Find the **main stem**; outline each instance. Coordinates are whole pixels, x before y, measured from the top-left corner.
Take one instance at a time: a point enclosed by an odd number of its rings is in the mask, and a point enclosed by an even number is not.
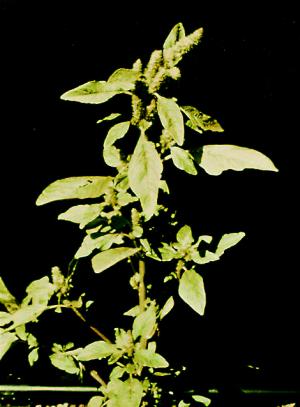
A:
[[[146,297],[145,278],[145,272],[146,270],[145,263],[143,260],[139,260],[139,283],[138,290],[139,302],[140,312],[142,312],[145,310],[146,302]]]

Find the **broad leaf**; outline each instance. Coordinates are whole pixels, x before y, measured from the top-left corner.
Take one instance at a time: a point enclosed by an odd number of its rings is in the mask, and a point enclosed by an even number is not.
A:
[[[103,154],[104,160],[108,166],[117,167],[122,163],[121,159],[120,152],[113,144],[119,139],[123,138],[128,131],[131,122],[127,121],[126,122],[122,122],[115,125],[110,129],[105,139],[104,144]]]
[[[95,250],[99,250],[104,251],[110,249],[113,244],[122,244],[123,240],[122,235],[118,234],[108,234],[94,238],[89,234],[90,235],[86,235],[80,247],[76,253],[74,257],[75,258],[77,259],[88,256]]]
[[[197,395],[193,395],[192,397],[196,402],[200,402],[201,403],[205,406],[209,406],[211,403],[211,399],[208,398],[203,396]]]
[[[177,233],[176,237],[178,242],[179,243],[183,246],[187,246],[191,245],[194,241],[194,240],[190,226],[186,225],[180,228],[180,229]]]
[[[64,220],[79,224],[80,229],[82,229],[89,223],[99,216],[102,210],[101,206],[98,204],[86,204],[84,205],[77,205],[70,208],[66,211],[58,216],[59,221],[60,220]]]
[[[107,407],[139,407],[143,396],[143,387],[141,383],[138,379],[129,379],[124,382],[118,379],[112,379],[107,385],[104,393],[108,396]]]
[[[140,200],[145,216],[145,220],[149,220],[155,212],[156,208],[160,183],[161,175],[163,168],[162,162],[154,144],[148,141],[144,134],[141,134],[130,161],[128,171],[129,185],[132,190]]]
[[[169,366],[169,364],[165,358],[159,354],[151,351],[152,350],[146,349],[137,349],[134,356],[134,361],[141,365],[154,368],[165,368]]]
[[[104,117],[104,118],[98,120],[96,123],[99,124],[105,121],[110,121],[115,119],[120,116],[122,115],[119,113],[113,113],[109,115]]]
[[[163,319],[173,308],[175,304],[173,297],[172,295],[166,302],[162,308],[160,312],[160,319]]]
[[[99,407],[103,406],[103,404],[105,400],[105,398],[101,396],[93,396],[89,401],[87,405],[87,407]]]
[[[270,159],[262,153],[252,149],[231,145],[204,145],[199,164],[209,175],[219,175],[226,170],[230,170],[241,171],[245,169],[253,169],[278,172],[278,170]]]
[[[239,241],[245,237],[245,233],[243,232],[238,232],[240,233],[236,233],[224,234],[219,242],[216,252],[216,256],[217,254],[219,257],[223,255],[225,251],[226,250],[236,245]]]
[[[120,68],[113,72],[113,73],[109,78],[107,82],[110,86],[115,86],[116,89],[121,89],[124,91],[126,91],[134,89],[136,80],[137,80],[139,76],[139,72],[136,71],[132,69]]]
[[[44,190],[38,198],[35,205],[43,205],[47,203],[60,200],[75,199],[97,198],[104,194],[111,188],[112,184],[112,178],[103,176],[85,176],[81,177],[71,177],[55,181],[45,188]]]
[[[18,339],[17,336],[12,333],[8,332],[2,333],[1,332],[0,330],[0,361],[5,354],[10,348],[13,343]]]
[[[88,361],[97,359],[101,359],[110,356],[116,349],[115,345],[104,341],[98,341],[91,343],[81,350],[77,356],[78,361]]]
[[[111,267],[117,263],[137,253],[140,250],[136,248],[123,247],[115,248],[107,250],[95,255],[92,259],[92,266],[95,273],[99,273]]]
[[[49,356],[52,364],[57,368],[71,374],[79,374],[80,370],[76,364],[72,356],[62,353],[55,353]]]
[[[176,42],[185,36],[185,31],[182,23],[180,22],[173,27],[166,39],[163,45],[164,50],[165,49],[170,48],[176,44]]]
[[[134,339],[136,339],[139,337],[147,339],[150,339],[153,335],[155,331],[156,325],[156,316],[155,307],[153,306],[149,306],[145,311],[140,314],[134,319],[133,326],[132,334]]]
[[[105,102],[114,96],[125,91],[124,90],[115,86],[115,84],[110,84],[104,81],[90,81],[68,91],[61,95],[61,100],[72,101],[90,104],[100,104]]]
[[[175,147],[171,147],[171,157],[173,162],[176,167],[192,175],[196,175],[197,174],[197,170],[194,165],[194,161],[192,156],[188,151],[178,147],[174,146]]]
[[[46,276],[42,278],[34,281],[30,283],[26,289],[26,291],[27,295],[23,301],[23,304],[28,304],[31,302],[33,306],[34,305],[47,305],[49,300],[54,293],[55,291],[55,285],[49,282],[49,278]]]
[[[199,110],[192,106],[184,106],[183,105],[182,110],[190,120],[186,123],[187,125],[196,131],[200,133],[203,131],[223,132],[224,130],[218,122],[218,121],[203,113],[199,111]]]
[[[183,145],[184,139],[184,123],[181,111],[179,107],[176,102],[172,99],[163,97],[158,95],[157,105],[157,109],[160,120],[163,126],[166,130],[172,137],[179,146]]]
[[[6,312],[0,311],[0,327],[3,326],[4,326],[10,323],[11,321],[12,323],[12,315],[10,313]]]
[[[204,315],[205,308],[206,302],[206,295],[204,287],[203,278],[197,273],[193,270],[186,270],[183,274],[180,280],[179,285],[179,296],[195,311],[200,315]]]
[[[13,324],[13,326],[17,326],[29,323],[30,322],[36,322],[38,317],[45,311],[47,305],[45,302],[44,304],[26,305],[22,305],[16,312],[12,314]]]

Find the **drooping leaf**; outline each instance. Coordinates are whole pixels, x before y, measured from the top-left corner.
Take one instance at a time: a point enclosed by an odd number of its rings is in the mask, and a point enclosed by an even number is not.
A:
[[[80,247],[77,251],[74,257],[76,259],[89,256],[95,249],[105,251],[111,248],[112,244],[122,244],[123,240],[122,235],[118,234],[108,234],[94,238],[89,234],[84,238]]]
[[[111,188],[112,184],[112,178],[103,176],[85,176],[81,177],[71,177],[55,181],[46,187],[36,201],[36,205],[43,205],[47,203],[60,200],[75,199],[97,198],[104,194]]]
[[[163,45],[164,50],[165,49],[170,48],[175,45],[178,40],[185,36],[185,31],[182,23],[180,22],[174,26],[167,37]]]
[[[197,273],[193,270],[186,270],[183,274],[180,280],[179,285],[179,296],[195,311],[200,315],[204,315],[205,308],[206,304],[206,295],[204,287],[203,278]]]
[[[116,350],[116,346],[114,344],[108,343],[104,341],[98,341],[91,343],[81,350],[77,356],[78,361],[88,361],[92,360],[101,359],[109,356]]]
[[[186,225],[180,228],[180,229],[177,233],[176,237],[178,242],[183,246],[187,246],[191,245],[194,241],[194,240],[190,226]]]
[[[109,115],[104,117],[104,118],[98,120],[96,123],[99,124],[105,121],[110,121],[115,119],[120,116],[122,115],[119,113],[113,113]]]
[[[116,95],[124,92],[124,89],[119,88],[114,85],[116,84],[110,84],[105,81],[89,81],[62,94],[60,98],[66,101],[73,101],[82,103],[93,104],[100,104],[105,102]]]
[[[196,402],[200,402],[201,403],[205,406],[209,406],[211,403],[211,399],[208,398],[203,396],[197,395],[193,395],[192,397]]]
[[[193,250],[195,251],[192,251],[191,256],[192,260],[196,263],[202,265],[206,264],[210,262],[219,260],[220,258],[217,254],[212,252],[208,250],[206,250],[204,256],[200,256],[199,252],[197,250]]]
[[[50,360],[53,365],[57,368],[71,374],[77,374],[81,373],[79,368],[75,362],[72,356],[69,355],[64,353],[55,353],[51,355],[50,356]]]
[[[245,169],[253,169],[278,172],[278,170],[270,159],[262,153],[252,149],[231,145],[205,145],[203,148],[199,164],[209,175],[220,175],[223,171],[230,170],[241,171]]]
[[[13,343],[18,340],[17,336],[10,332],[6,332],[2,333],[1,332],[0,330],[0,360],[2,359],[5,354],[10,348]]]
[[[36,361],[38,360],[39,356],[39,349],[37,348],[33,348],[35,349],[32,349],[30,353],[28,355],[28,361],[30,366],[33,366]]]
[[[145,216],[146,221],[150,219],[154,213],[156,209],[158,194],[160,183],[161,175],[163,168],[162,162],[153,142],[148,141],[145,135],[141,134],[130,161],[128,171],[129,185],[132,190],[140,200]]]
[[[133,326],[132,334],[134,339],[136,339],[139,337],[147,339],[150,339],[153,335],[155,331],[156,323],[156,316],[155,307],[153,306],[149,306],[145,311],[140,314],[134,319]]]
[[[59,221],[60,220],[64,220],[79,224],[80,229],[82,229],[89,223],[99,216],[101,212],[101,206],[98,204],[86,204],[84,205],[77,205],[70,208],[66,211],[58,216]]]
[[[163,319],[173,308],[175,304],[173,296],[172,296],[168,298],[168,299],[162,308],[160,312],[160,319]]]
[[[199,111],[199,110],[192,106],[183,106],[181,109],[186,115],[189,119],[189,120],[186,124],[190,127],[201,134],[203,130],[204,131],[223,132],[224,130],[220,124],[219,125],[218,121],[203,113]]]
[[[126,407],[124,406],[133,407],[139,407],[143,396],[143,388],[142,384],[138,379],[134,379],[130,378],[124,382],[119,379],[114,379],[109,382],[106,388],[105,392],[108,397],[107,407]]]
[[[197,170],[195,167],[192,156],[188,151],[178,147],[175,146],[170,148],[172,161],[176,167],[192,175],[196,175],[197,174]]]
[[[172,99],[159,96],[157,102],[157,109],[160,120],[163,126],[166,130],[172,137],[179,146],[182,146],[184,141],[184,123],[182,114],[180,109],[176,102]]]
[[[30,322],[36,322],[37,318],[45,311],[47,305],[46,303],[42,304],[38,304],[32,305],[22,305],[16,312],[12,314],[13,324],[13,326],[16,326],[26,324]]]
[[[150,349],[137,349],[135,352],[134,358],[135,362],[139,363],[140,365],[155,368],[165,368],[169,366],[169,364],[165,358],[159,354],[151,351]]]
[[[103,154],[104,160],[108,166],[117,167],[122,163],[119,149],[117,149],[113,144],[119,139],[123,138],[129,130],[130,122],[126,121],[127,122],[122,122],[115,125],[110,129],[105,139],[104,144]]]
[[[109,268],[119,262],[137,253],[140,250],[136,248],[124,247],[114,248],[98,253],[92,259],[92,266],[95,273],[99,273]]]
[[[238,232],[240,233],[236,233],[224,234],[219,242],[218,247],[217,245],[216,255],[220,256],[219,257],[223,255],[225,251],[226,250],[236,245],[239,241],[245,237],[245,233],[243,232]]]

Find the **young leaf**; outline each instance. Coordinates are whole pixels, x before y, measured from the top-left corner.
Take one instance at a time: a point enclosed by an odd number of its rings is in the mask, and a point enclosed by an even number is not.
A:
[[[187,246],[191,245],[194,241],[194,240],[190,226],[187,225],[183,225],[185,226],[181,227],[176,236],[178,243],[179,243],[183,246]]]
[[[105,398],[100,396],[93,396],[89,401],[87,405],[87,407],[99,407],[103,406],[103,404],[105,400]]]
[[[103,156],[105,161],[108,166],[117,167],[122,163],[119,150],[113,145],[117,140],[123,138],[128,131],[131,122],[127,121],[126,122],[122,122],[115,125],[110,129],[105,139],[104,144]]]
[[[102,210],[100,205],[98,204],[87,204],[83,205],[77,205],[70,208],[66,211],[58,216],[58,220],[63,220],[68,221],[79,224],[80,229],[82,229],[89,223],[99,216]]]
[[[199,164],[209,175],[219,175],[226,170],[230,170],[241,171],[245,169],[253,169],[278,172],[278,170],[270,159],[262,153],[252,149],[231,145],[204,145]]]
[[[166,39],[163,45],[164,50],[165,49],[170,48],[175,45],[177,41],[178,41],[185,36],[185,31],[182,23],[180,22],[173,27]]]
[[[112,177],[100,176],[85,176],[81,177],[71,177],[55,181],[46,187],[36,201],[36,205],[43,205],[47,203],[60,200],[75,199],[97,198],[104,194],[111,188],[112,184]]]
[[[193,158],[191,154],[188,151],[178,147],[175,146],[170,148],[171,152],[171,157],[173,162],[176,167],[192,175],[196,175],[197,174],[197,170],[194,165]]]
[[[218,247],[217,245],[216,255],[221,256],[224,254],[225,250],[229,249],[231,247],[235,246],[239,241],[245,237],[245,233],[243,232],[238,232],[240,233],[236,233],[224,234],[219,242]]]
[[[172,99],[163,97],[158,95],[157,105],[157,109],[159,117],[163,127],[170,133],[172,137],[179,146],[183,145],[184,139],[184,123],[181,111],[179,107],[176,102]]]
[[[197,395],[193,395],[192,397],[196,402],[200,402],[201,403],[205,406],[209,406],[211,403],[211,399],[210,399],[206,397]]]
[[[100,104],[105,102],[114,96],[125,91],[119,88],[114,84],[110,84],[104,81],[90,81],[68,91],[61,95],[60,99],[67,101],[73,101],[82,103],[93,104]]]
[[[165,368],[169,366],[169,364],[165,358],[159,354],[151,351],[152,350],[146,349],[138,349],[135,351],[134,358],[135,362],[143,366],[145,366],[155,368]]]
[[[95,273],[99,273],[111,267],[117,263],[133,255],[139,251],[139,249],[135,248],[123,247],[115,248],[104,251],[97,254],[92,258],[92,266]]]
[[[75,357],[80,361],[89,361],[97,359],[101,359],[110,356],[116,349],[115,345],[104,341],[97,341],[92,343],[91,343],[81,350],[77,356]]]
[[[172,295],[166,302],[162,308],[160,312],[160,319],[162,319],[171,311],[175,304],[173,297]]]
[[[145,219],[149,220],[154,213],[156,208],[161,175],[163,168],[162,162],[154,144],[148,141],[144,134],[141,134],[130,161],[128,171],[129,185],[132,190],[140,200],[145,215]]]
[[[204,315],[205,308],[206,302],[206,295],[204,287],[203,278],[197,273],[193,270],[186,270],[183,274],[180,280],[179,285],[179,295],[182,299],[184,301],[195,311],[200,315]]]
[[[134,319],[133,326],[132,334],[135,341],[138,337],[149,339],[154,335],[156,324],[156,316],[155,307],[153,306],[149,306],[145,311],[140,314]]]
[[[35,348],[33,349],[32,349],[30,353],[28,355],[28,361],[30,366],[33,366],[36,361],[37,361],[39,357],[39,352],[38,354],[39,348]]]
[[[10,348],[13,343],[18,339],[17,336],[10,332],[1,333],[1,330],[0,333],[0,361],[5,354]]]
[[[100,119],[95,123],[99,124],[105,121],[110,121],[115,119],[120,116],[122,115],[119,113],[113,113],[107,116],[102,119]]]
[[[203,113],[199,111],[199,110],[192,106],[183,106],[181,109],[186,115],[190,120],[186,123],[187,125],[196,131],[202,134],[202,130],[204,131],[223,132],[224,130],[218,122],[218,121]]]
[[[143,388],[142,384],[138,379],[134,379],[130,378],[124,382],[118,379],[114,379],[109,382],[105,390],[105,394],[106,394],[109,400],[107,405],[110,407],[126,407],[124,406],[133,407],[139,407],[143,396]]]
[[[71,374],[77,374],[81,373],[79,368],[76,364],[72,356],[62,353],[55,353],[51,355],[50,356],[50,360],[53,365],[57,368]]]
[[[114,243],[117,244],[122,244],[123,240],[122,235],[118,234],[107,234],[96,238],[92,238],[90,234],[85,236],[80,247],[77,251],[74,257],[76,259],[89,256],[93,251],[97,249],[103,251],[105,251],[109,249]]]

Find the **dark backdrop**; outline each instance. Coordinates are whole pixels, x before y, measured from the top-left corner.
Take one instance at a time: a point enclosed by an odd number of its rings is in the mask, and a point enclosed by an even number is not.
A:
[[[211,383],[221,382],[262,383],[284,386],[298,385],[300,356],[297,332],[300,308],[297,227],[299,199],[296,195],[298,184],[297,135],[296,56],[299,45],[296,34],[295,10],[287,3],[263,8],[252,3],[225,7],[215,2],[162,3],[142,2],[137,6],[130,2],[74,1],[28,1],[0,0],[1,118],[1,213],[2,222],[1,271],[10,286],[19,296],[30,279],[44,275],[53,264],[63,264],[76,248],[76,233],[72,227],[56,222],[57,207],[36,208],[34,202],[40,191],[50,182],[61,177],[105,172],[100,159],[102,133],[95,123],[107,110],[104,106],[87,106],[59,101],[59,96],[65,91],[89,80],[107,78],[111,71],[121,66],[128,68],[138,56],[145,60],[152,49],[160,47],[172,26],[181,20],[188,33],[202,25],[205,35],[201,45],[188,56],[183,64],[183,78],[177,89],[183,103],[195,105],[219,119],[226,131],[221,137],[224,142],[255,148],[270,156],[280,170],[279,174],[250,171],[239,173],[229,172],[220,177],[199,177],[199,186],[191,192],[186,177],[178,173],[176,190],[182,211],[190,221],[219,232],[245,231],[248,237],[205,274],[208,297],[207,315],[199,322],[199,316],[179,305],[175,320],[170,317],[168,329],[172,334],[173,354],[181,350],[183,359],[198,361]],[[75,241],[68,241],[70,230],[74,233]],[[260,370],[250,369],[247,365],[259,366]],[[190,332],[189,322],[195,323]]]

